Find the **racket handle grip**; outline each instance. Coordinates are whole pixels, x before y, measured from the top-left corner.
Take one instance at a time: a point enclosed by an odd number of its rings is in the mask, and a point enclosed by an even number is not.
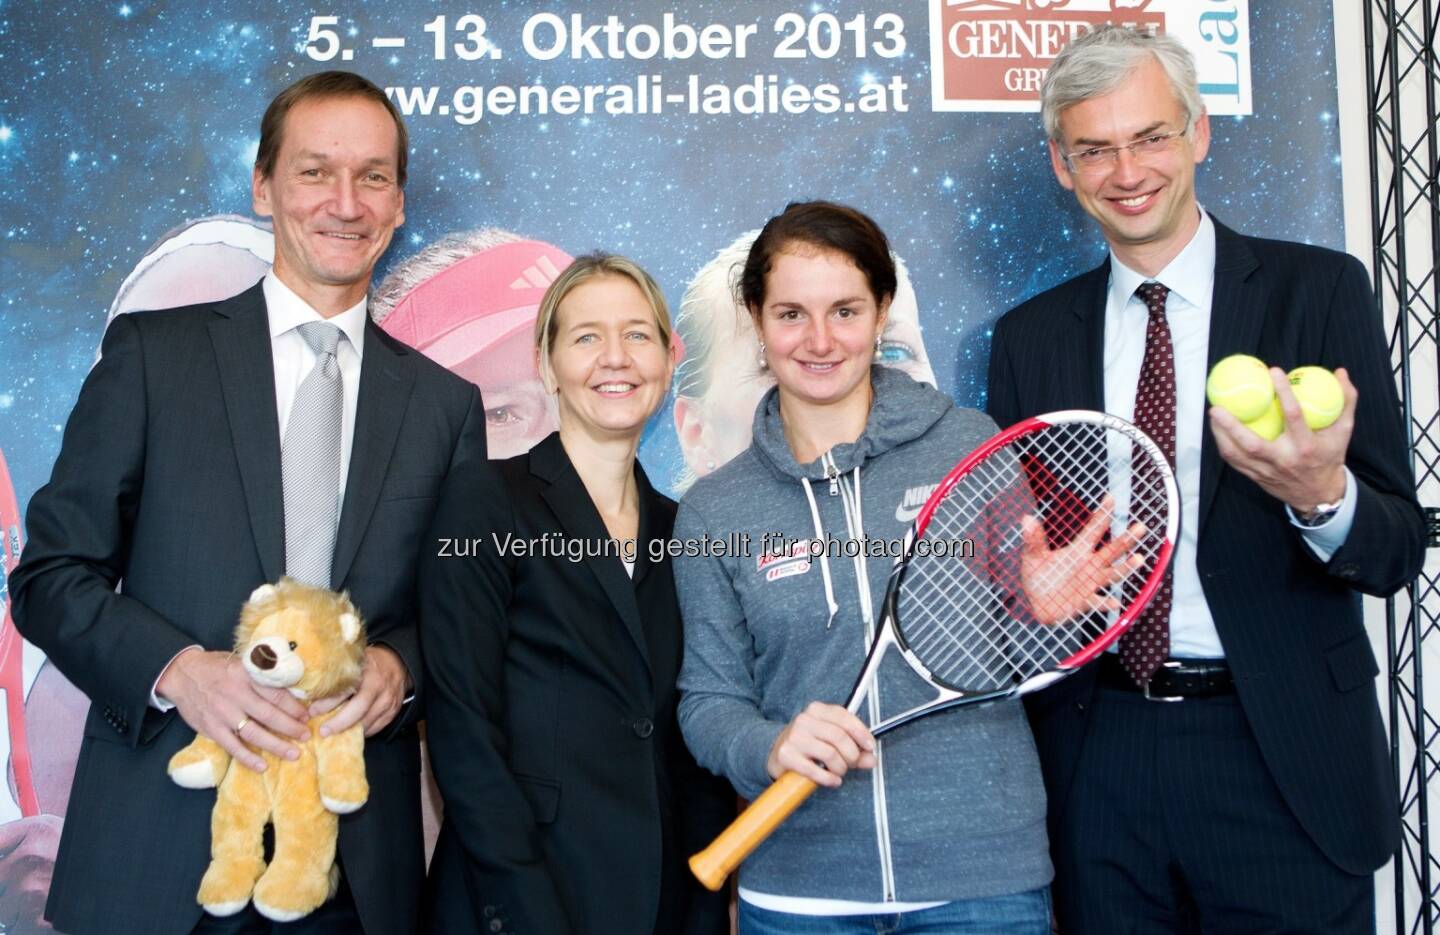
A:
[[[690,858],[689,865],[696,878],[711,891],[718,891],[732,871],[815,791],[817,784],[795,772],[787,771],[756,799],[706,848]]]

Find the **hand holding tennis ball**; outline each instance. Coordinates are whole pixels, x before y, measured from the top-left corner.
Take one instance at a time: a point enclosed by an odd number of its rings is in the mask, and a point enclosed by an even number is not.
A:
[[[1219,404],[1209,408],[1208,421],[1220,458],[1270,496],[1303,516],[1318,505],[1335,502],[1344,496],[1347,484],[1344,461],[1352,438],[1358,393],[1343,367],[1330,374],[1319,368],[1297,368],[1298,385],[1279,367],[1269,371],[1280,414],[1279,434],[1269,441],[1265,436],[1275,429],[1274,424],[1243,423]],[[1339,386],[1339,414],[1323,428],[1313,428],[1299,397],[1314,394],[1312,406],[1326,423],[1331,417],[1327,376]],[[1318,369],[1323,376],[1317,377],[1307,372]]]
[[[1207,380],[1207,397],[1211,403],[1228,411],[1258,435],[1268,441],[1274,441],[1284,431],[1285,419],[1266,364],[1253,356],[1236,354],[1227,357],[1216,363]],[[1288,379],[1291,390],[1300,406],[1306,425],[1313,431],[1324,429],[1334,423],[1344,409],[1344,394],[1334,374],[1320,366],[1301,366],[1289,372]]]
[[[1339,382],[1331,371],[1317,366],[1302,366],[1290,371],[1288,375],[1291,390],[1300,406],[1307,426],[1313,431],[1324,429],[1334,423],[1344,408],[1344,396]]]

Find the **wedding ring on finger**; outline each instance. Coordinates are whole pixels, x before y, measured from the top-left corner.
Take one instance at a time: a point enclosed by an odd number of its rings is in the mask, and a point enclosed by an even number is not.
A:
[[[250,718],[247,714],[234,729],[234,733],[238,735],[242,732],[244,728],[250,721]]]

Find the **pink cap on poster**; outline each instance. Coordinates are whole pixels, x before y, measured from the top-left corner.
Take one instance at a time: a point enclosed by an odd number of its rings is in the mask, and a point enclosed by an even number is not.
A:
[[[458,261],[419,284],[400,300],[379,326],[387,333],[412,346],[449,369],[522,330],[533,327],[540,301],[549,285],[572,261],[572,257],[557,247],[540,241],[525,240],[499,244]]]

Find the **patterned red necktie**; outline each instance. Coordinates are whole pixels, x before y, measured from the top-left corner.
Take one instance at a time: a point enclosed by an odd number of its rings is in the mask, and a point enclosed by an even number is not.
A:
[[[1168,288],[1156,282],[1145,282],[1137,288],[1136,295],[1146,304],[1149,314],[1144,355],[1137,387],[1133,423],[1158,445],[1173,470],[1175,458],[1176,389],[1173,345],[1165,313]],[[1119,652],[1123,666],[1141,687],[1145,687],[1169,653],[1169,620],[1173,596],[1173,573],[1167,570],[1159,589],[1139,618],[1119,641]],[[1164,505],[1137,499],[1132,505],[1132,520],[1154,527],[1159,521],[1157,508]],[[1131,488],[1159,490],[1158,484],[1137,477]]]

